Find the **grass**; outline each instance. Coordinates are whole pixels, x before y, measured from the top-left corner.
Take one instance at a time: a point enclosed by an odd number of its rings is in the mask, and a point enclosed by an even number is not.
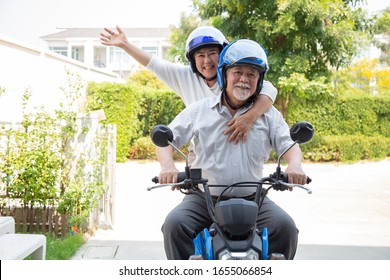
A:
[[[69,260],[84,243],[83,235],[79,232],[78,234],[70,235],[64,239],[51,237],[52,236],[46,236],[47,240],[46,251],[46,260]]]
[[[63,239],[53,237],[49,235],[46,235],[46,260],[69,260],[84,243],[83,234],[77,233],[78,234],[70,235]],[[31,256],[24,259],[27,260],[31,260]]]

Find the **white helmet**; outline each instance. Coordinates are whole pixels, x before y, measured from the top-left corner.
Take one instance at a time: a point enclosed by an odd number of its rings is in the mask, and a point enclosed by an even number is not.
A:
[[[220,59],[218,67],[217,74],[218,83],[221,89],[224,90],[226,89],[226,70],[231,67],[237,65],[249,65],[254,67],[258,70],[260,75],[257,87],[254,95],[257,95],[261,90],[265,73],[269,70],[268,63],[267,54],[265,50],[261,45],[254,41],[247,39],[239,39],[227,45],[223,50],[220,55]]]
[[[201,26],[192,31],[188,37],[186,43],[186,57],[190,64],[192,71],[195,73],[201,74],[197,70],[193,56],[194,52],[198,49],[207,46],[215,46],[219,47],[220,51],[228,44],[228,42],[222,32],[216,28],[212,26]]]

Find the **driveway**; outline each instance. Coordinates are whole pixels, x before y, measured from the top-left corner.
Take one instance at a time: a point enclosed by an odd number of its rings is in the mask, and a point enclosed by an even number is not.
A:
[[[314,192],[310,195],[298,188],[292,192],[281,192],[271,191],[269,197],[291,214],[299,229],[299,245],[296,259],[351,259],[390,259],[390,159],[377,162],[364,162],[352,164],[304,164],[305,171],[313,180],[310,186]],[[160,228],[168,212],[181,201],[183,195],[179,192],[164,188],[149,191],[145,189],[153,184],[150,179],[159,173],[159,164],[155,162],[141,162],[131,161],[126,163],[119,163],[116,170],[117,180],[115,200],[115,224],[113,230],[98,230],[78,252],[73,259],[165,259]],[[267,164],[264,174],[271,174],[275,169],[275,164]],[[178,168],[183,168],[184,164],[180,163]]]

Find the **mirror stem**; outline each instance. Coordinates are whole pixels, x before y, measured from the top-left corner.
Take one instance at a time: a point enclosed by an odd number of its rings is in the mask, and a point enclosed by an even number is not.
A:
[[[186,161],[186,169],[189,165],[188,162],[188,158],[185,154],[180,151],[180,149],[179,149],[169,141],[167,139],[168,144],[172,147],[184,157]]]
[[[277,175],[277,179],[280,179],[281,175],[281,170],[280,166],[281,158],[294,146],[300,141],[297,140],[287,149],[278,157],[278,161],[276,171]]]

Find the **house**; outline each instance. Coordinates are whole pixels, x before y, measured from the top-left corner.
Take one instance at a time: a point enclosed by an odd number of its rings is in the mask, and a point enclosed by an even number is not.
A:
[[[28,90],[31,95],[29,102],[32,108],[44,106],[49,111],[53,111],[57,109],[64,97],[64,91],[68,91],[69,87],[69,79],[74,80],[79,76],[81,85],[91,81],[98,82],[123,82],[119,75],[108,70],[92,66],[88,66],[81,62],[63,56],[54,52],[18,41],[0,34],[0,122],[18,122],[22,120],[22,108],[23,94]]]
[[[48,49],[70,58],[84,63],[89,66],[94,66],[108,70],[118,74],[123,78],[127,78],[129,74],[139,68],[139,63],[120,48],[105,46],[100,43],[99,34],[105,31],[103,28],[71,28],[41,37],[41,39],[47,42]],[[168,41],[171,33],[170,28],[123,28],[129,41],[143,50],[151,53],[165,59],[167,50],[170,46]]]

